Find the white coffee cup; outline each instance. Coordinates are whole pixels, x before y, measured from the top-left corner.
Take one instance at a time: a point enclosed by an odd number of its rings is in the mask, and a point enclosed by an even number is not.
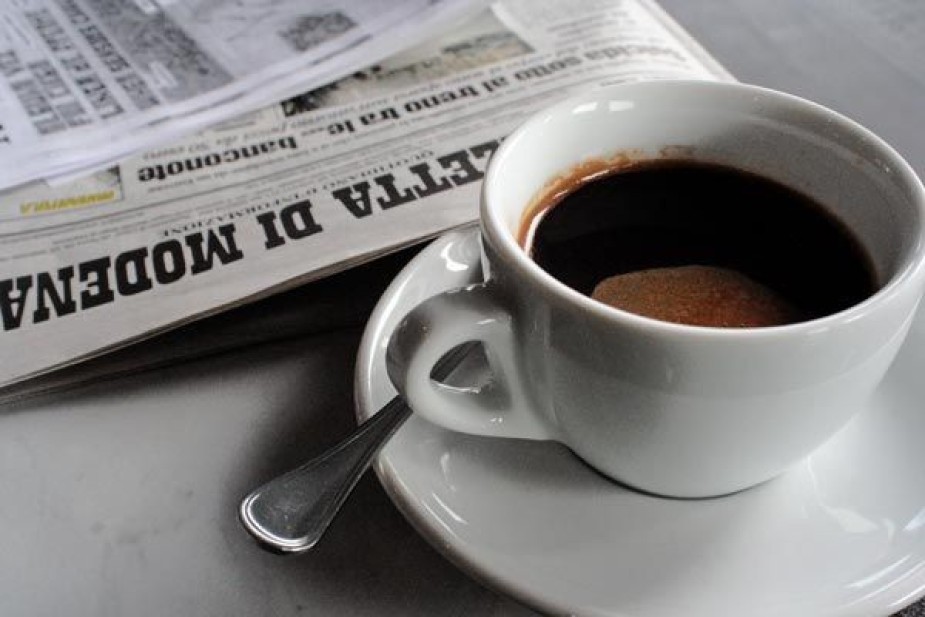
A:
[[[625,484],[653,493],[683,497],[718,496],[769,480],[807,455],[840,429],[867,402],[897,353],[921,298],[925,276],[925,189],[907,163],[881,139],[849,119],[809,101],[758,87],[730,83],[665,81],[622,85],[590,91],[538,113],[508,137],[492,158],[483,186],[480,218],[487,282],[437,296],[416,307],[392,335],[387,355],[389,376],[416,413],[448,429],[482,435],[560,441],[597,470]],[[609,307],[573,290],[543,271],[518,244],[517,235],[526,207],[548,182],[585,162],[623,156],[656,160],[667,153],[755,172],[814,198],[848,226],[870,254],[881,289],[847,310],[810,321],[777,327],[732,329],[698,327],[662,322]],[[482,341],[494,376],[491,383],[479,389],[452,388],[430,379],[435,361],[465,341]]]

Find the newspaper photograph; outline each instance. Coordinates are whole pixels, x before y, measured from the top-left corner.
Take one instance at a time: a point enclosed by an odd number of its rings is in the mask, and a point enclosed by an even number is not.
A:
[[[82,360],[189,321],[322,277],[477,219],[479,185],[491,155],[505,135],[535,111],[581,89],[644,79],[732,79],[728,74],[655,4],[647,0],[504,0],[435,40],[427,41],[340,80],[123,161],[109,169],[57,187],[36,183],[4,192],[0,201],[0,313],[5,341],[0,364],[0,386]]]

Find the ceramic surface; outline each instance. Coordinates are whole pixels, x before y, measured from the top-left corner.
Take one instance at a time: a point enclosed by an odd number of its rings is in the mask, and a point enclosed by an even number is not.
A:
[[[702,81],[653,81],[591,89],[536,114],[507,137],[492,157],[482,187],[480,219],[485,262],[490,270],[489,282],[436,297],[416,308],[392,335],[386,366],[393,384],[419,413],[439,425],[465,433],[560,441],[605,475],[647,491],[669,496],[704,497],[733,493],[772,478],[806,456],[863,409],[900,348],[925,286],[925,190],[906,161],[875,135],[850,120],[809,101],[756,86]],[[565,285],[533,262],[516,239],[532,199],[544,190],[564,190],[551,181],[576,165],[584,165],[582,175],[623,166],[627,160],[651,160],[689,158],[758,173],[804,192],[826,208],[862,241],[878,278],[879,289],[862,301],[835,313],[791,324],[764,328],[705,328],[665,322],[608,307]],[[463,393],[436,385],[430,377],[434,363],[453,347],[472,340],[483,342],[495,375],[486,388]],[[777,250],[785,254],[794,238],[780,232]],[[747,272],[766,282],[758,271]]]
[[[558,443],[477,437],[450,432],[415,416],[402,428],[378,459],[377,472],[393,500],[420,532],[452,561],[486,583],[542,611],[557,614],[643,617],[665,615],[717,617],[724,615],[799,617],[891,615],[925,593],[925,453],[923,449],[925,384],[920,376],[925,360],[925,315],[914,321],[907,342],[870,405],[846,427],[796,468],[761,486],[720,499],[678,500],[647,496],[607,481]],[[386,338],[402,315],[426,297],[480,279],[478,236],[472,229],[439,238],[406,268],[383,297],[370,322],[361,350],[357,375],[358,417],[364,420],[395,394],[383,367]],[[479,379],[479,365],[462,366],[459,383]]]

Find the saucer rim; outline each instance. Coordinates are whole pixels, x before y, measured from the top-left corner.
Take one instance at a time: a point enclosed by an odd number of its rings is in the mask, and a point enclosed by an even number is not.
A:
[[[541,613],[577,615],[578,606],[546,597],[540,591],[527,588],[481,564],[477,558],[466,553],[461,541],[458,546],[423,512],[414,493],[403,489],[399,471],[388,461],[384,448],[372,465],[386,493],[407,521],[425,541],[467,575],[489,588]],[[402,293],[408,282],[414,279],[422,263],[432,260],[451,243],[463,241],[478,233],[478,225],[466,225],[448,231],[427,244],[396,276],[385,291],[371,314],[360,343],[354,376],[355,416],[358,422],[363,422],[381,407],[373,398],[372,390],[366,387],[371,381],[375,363],[382,340],[388,335],[383,332],[388,316],[394,312],[396,304],[390,301]],[[888,616],[896,614],[925,597],[925,567],[912,586],[908,576],[902,583],[879,587],[874,592],[861,598],[848,599],[826,608],[825,617],[850,617],[878,615]],[[604,612],[600,616],[625,617],[624,613]]]
[[[402,490],[398,472],[386,459],[384,446],[371,465],[389,498],[412,527],[429,545],[466,575],[495,592],[499,593],[543,614],[574,614],[570,608],[530,593],[466,555],[461,547],[446,540],[417,506],[414,495]],[[477,222],[446,231],[430,241],[401,270],[386,288],[373,310],[362,335],[358,351],[354,379],[355,418],[359,424],[373,415],[364,413],[364,409],[370,411],[379,408],[372,399],[372,391],[365,387],[368,367],[372,371],[378,342],[388,335],[383,330],[387,316],[393,312],[387,300],[401,293],[406,283],[413,278],[421,263],[430,259],[444,246],[463,240],[480,232]]]

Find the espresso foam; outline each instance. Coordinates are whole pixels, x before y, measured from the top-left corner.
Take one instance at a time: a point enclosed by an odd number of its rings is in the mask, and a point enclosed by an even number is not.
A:
[[[784,298],[767,287],[736,271],[719,267],[692,265],[688,266],[648,269],[614,276],[604,279],[594,288],[591,297],[610,306],[655,319],[687,325],[730,328],[741,327],[764,327],[782,325],[800,320],[798,311]]]

